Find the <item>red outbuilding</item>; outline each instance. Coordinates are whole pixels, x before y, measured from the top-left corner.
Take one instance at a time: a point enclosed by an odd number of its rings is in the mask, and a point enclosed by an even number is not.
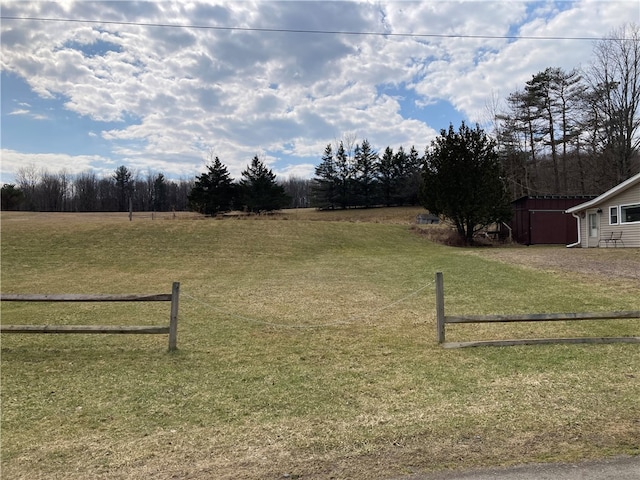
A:
[[[537,196],[524,196],[512,202],[514,212],[511,224],[513,240],[524,245],[544,244],[568,244],[575,241],[577,234],[577,227],[575,219],[571,215],[564,213],[567,209],[593,199],[595,195],[541,195]]]

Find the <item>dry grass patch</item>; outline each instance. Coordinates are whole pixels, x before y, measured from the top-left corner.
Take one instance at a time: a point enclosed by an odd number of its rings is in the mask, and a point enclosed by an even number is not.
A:
[[[47,215],[2,215],[2,290],[14,293],[163,293],[175,279],[183,284],[177,353],[168,354],[164,336],[2,335],[2,470],[7,478],[43,479],[206,478],[390,478],[408,473],[485,465],[601,457],[616,454],[637,454],[640,436],[640,358],[637,345],[571,345],[443,350],[435,342],[433,274],[443,270],[448,313],[457,314],[640,308],[640,285],[618,279],[618,288],[604,276],[587,277],[572,271],[552,271],[489,257],[496,250],[458,249],[434,244],[410,231],[411,210],[398,210],[394,220],[381,220],[392,212],[379,209],[377,217],[361,217],[313,219],[327,212],[285,213],[278,218],[135,221],[83,217],[79,220]],[[114,306],[23,304],[2,304],[2,322],[51,322],[155,324],[168,318],[167,305]],[[546,325],[540,335],[577,334],[576,329],[605,328],[610,335],[637,334],[637,321],[595,325]],[[495,336],[495,330],[451,331],[451,337]],[[524,332],[506,330],[499,335],[518,336]]]

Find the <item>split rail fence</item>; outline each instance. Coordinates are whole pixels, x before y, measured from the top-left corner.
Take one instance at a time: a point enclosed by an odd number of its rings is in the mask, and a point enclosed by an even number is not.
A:
[[[536,314],[488,315],[445,316],[444,297],[444,287],[443,276],[441,272],[437,272],[435,277],[436,299],[437,342],[445,348],[454,348],[484,346],[504,346],[546,344],[606,343],[640,343],[640,337],[592,337],[570,338],[546,338],[497,340],[445,343],[445,324],[482,323],[559,321],[586,320],[640,319],[640,311],[595,312],[591,313],[558,313]]]
[[[0,325],[0,333],[29,334],[33,333],[48,334],[168,334],[169,342],[169,352],[177,349],[177,333],[179,298],[180,282],[173,282],[172,292],[168,294],[144,294],[140,295],[134,294],[114,295],[56,294],[0,294],[0,301],[25,302],[158,302],[167,301],[171,302],[169,325],[158,326],[154,325],[142,326],[67,325]]]

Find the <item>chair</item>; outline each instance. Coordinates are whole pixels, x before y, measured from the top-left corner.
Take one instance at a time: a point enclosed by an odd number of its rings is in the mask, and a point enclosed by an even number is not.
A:
[[[621,231],[616,235],[612,233],[612,235],[610,241],[612,241],[614,243],[614,247],[617,247],[617,243],[620,242],[624,248],[624,243],[622,240],[622,236],[623,232]]]
[[[608,246],[608,244],[611,240],[613,236],[613,232],[610,232],[607,237],[603,236],[602,236],[598,242],[598,246],[600,247],[601,243],[605,241],[605,245]]]
[[[611,241],[614,245],[614,247],[617,247],[617,243],[620,242],[624,247],[624,243],[621,238],[623,233],[622,231],[618,232],[619,233],[612,232],[606,237],[601,238],[598,244],[600,247],[600,243],[603,241],[605,242],[605,246],[608,247],[608,246]]]

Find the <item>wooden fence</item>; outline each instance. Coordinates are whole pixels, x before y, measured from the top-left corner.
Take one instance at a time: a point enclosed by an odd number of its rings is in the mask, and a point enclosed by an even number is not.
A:
[[[487,315],[445,316],[444,299],[444,291],[443,276],[441,272],[437,272],[435,277],[436,297],[437,342],[445,348],[455,348],[479,346],[504,346],[542,344],[595,343],[640,343],[640,337],[598,337],[564,338],[515,339],[507,340],[498,340],[445,343],[445,324],[475,323],[520,322],[559,321],[584,320],[640,319],[640,311],[597,312],[593,313],[559,313],[537,314]]]
[[[170,317],[168,326],[110,326],[88,325],[0,325],[0,333],[23,333],[76,334],[169,334],[169,352],[177,349],[177,330],[180,282],[173,282],[172,293],[168,294],[130,295],[99,295],[65,294],[54,295],[40,294],[0,294],[0,301],[37,302],[150,302],[171,301]]]

